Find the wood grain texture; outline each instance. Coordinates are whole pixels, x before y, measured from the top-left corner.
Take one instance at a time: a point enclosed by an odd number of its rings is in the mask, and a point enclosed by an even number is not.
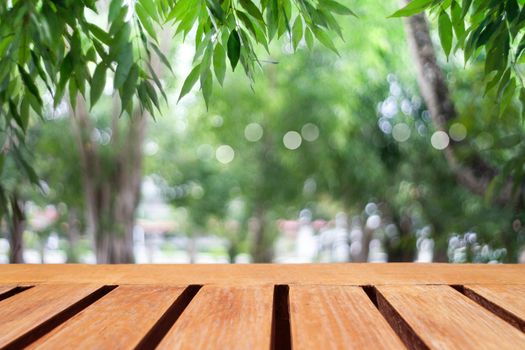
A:
[[[0,285],[0,295],[4,294],[4,293],[9,291],[13,289],[14,288],[16,287],[14,286],[12,286]]]
[[[95,285],[89,285],[75,284],[73,285],[40,285],[26,290],[0,302],[0,348],[8,344],[41,324],[97,290],[101,286]]]
[[[32,344],[27,349],[131,349],[135,347],[155,323],[174,302],[184,289],[182,287],[144,286],[120,286],[48,334]]]
[[[477,302],[498,315],[525,333],[525,286],[493,285],[468,285],[463,287],[466,295]]]
[[[362,289],[358,287],[346,286],[291,286],[290,291],[290,312],[293,349],[339,349],[344,345],[344,349],[405,349],[401,341],[394,332]]]
[[[448,286],[379,286],[378,291],[399,314],[430,349],[525,349],[525,335],[521,332],[487,310],[481,307],[476,303]]]
[[[158,348],[171,350],[178,349],[248,349],[253,350],[260,349],[269,350],[271,339],[273,286],[222,287],[218,286],[204,286],[197,294],[180,317],[162,340]]]
[[[0,265],[0,284],[78,283],[123,284],[154,284],[159,283],[175,285],[206,284],[222,284],[244,286],[249,285],[286,284],[366,285],[421,284],[492,284],[525,285],[525,265],[412,264],[350,264],[322,264],[288,265],[263,264],[249,265]]]

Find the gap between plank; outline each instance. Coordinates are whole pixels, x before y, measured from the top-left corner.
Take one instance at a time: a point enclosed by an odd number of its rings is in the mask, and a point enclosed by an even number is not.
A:
[[[1,301],[8,298],[13,296],[19,293],[29,289],[33,287],[34,286],[17,286],[3,293],[0,293],[0,301]]]
[[[379,291],[375,286],[366,285],[368,286],[360,286],[383,316],[407,348],[413,350],[428,350],[430,349],[398,312]]]
[[[274,285],[273,304],[272,330],[271,341],[271,349],[278,350],[289,350],[292,348],[289,305],[289,285]]]
[[[12,350],[24,348],[51,331],[71,318],[92,304],[106,295],[117,287],[116,285],[105,285],[70,306],[37,326],[26,333],[21,335],[3,348],[6,350],[14,349]]]
[[[462,285],[449,285],[454,289],[460,293],[464,295],[478,304],[489,311],[502,319],[514,327],[518,329],[523,332],[525,332],[525,321],[517,316],[498,305],[482,296],[471,289]]]
[[[154,349],[158,345],[187,307],[198,292],[202,287],[202,285],[189,285],[179,296],[174,302],[157,321],[154,325],[135,348],[137,350],[141,350]]]

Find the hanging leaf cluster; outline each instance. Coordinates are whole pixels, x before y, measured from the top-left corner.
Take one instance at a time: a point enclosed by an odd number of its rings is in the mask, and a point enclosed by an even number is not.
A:
[[[185,38],[192,30],[196,28],[194,65],[183,85],[179,99],[188,93],[198,81],[206,104],[209,101],[214,80],[222,85],[227,68],[234,70],[240,65],[250,80],[254,80],[254,72],[261,64],[255,51],[255,46],[262,46],[268,51],[268,45],[273,39],[288,35],[295,50],[303,40],[308,47],[312,47],[315,38],[333,51],[337,52],[329,33],[333,32],[342,35],[340,27],[334,15],[355,15],[350,9],[332,0],[264,0],[253,2],[249,0],[179,0],[167,16],[167,21],[176,28],[176,34],[180,33]]]
[[[122,110],[131,115],[134,108],[140,108],[154,115],[160,108],[161,97],[167,100],[162,83],[151,64],[154,55],[171,70],[170,63],[160,49],[157,34],[161,26],[170,26],[185,38],[194,30],[196,50],[193,69],[183,85],[180,96],[187,94],[198,80],[206,103],[210,100],[214,79],[222,84],[228,67],[242,66],[248,77],[253,80],[255,67],[260,64],[255,51],[256,45],[261,45],[268,50],[268,43],[274,38],[288,33],[296,49],[302,39],[311,47],[315,38],[335,51],[329,32],[342,33],[334,15],[353,14],[348,8],[332,0],[189,0],[0,0],[0,173],[5,155],[15,156],[29,179],[36,184],[38,179],[33,170],[20,154],[31,115],[43,117],[45,108],[56,108],[67,99],[74,109],[79,95],[93,108],[109,86],[120,98]],[[102,22],[100,13],[108,13]]]
[[[519,94],[522,105],[525,108],[525,86],[524,82],[525,56],[525,0],[414,0],[391,16],[400,17],[415,15],[427,9],[437,17],[439,35],[442,46],[447,56],[458,50],[462,51],[466,62],[479,58],[483,59],[485,63],[486,85],[486,92],[495,90],[500,108],[500,114],[504,112],[515,96]]]

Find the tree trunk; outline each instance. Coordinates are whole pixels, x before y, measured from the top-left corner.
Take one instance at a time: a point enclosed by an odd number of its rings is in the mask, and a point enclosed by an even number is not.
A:
[[[405,19],[405,26],[411,53],[416,64],[418,82],[421,93],[429,110],[433,122],[436,128],[443,131],[447,130],[448,124],[456,118],[457,113],[442,72],[438,64],[429,32],[429,27],[424,13]],[[498,175],[498,171],[486,163],[479,154],[475,154],[466,162],[462,162],[457,158],[458,150],[464,146],[464,142],[455,142],[451,140],[450,145],[444,150],[444,154],[459,183],[475,194],[484,195],[491,181]],[[512,179],[508,179],[500,191],[495,197],[495,202],[501,207],[512,203],[523,196],[523,187],[513,193]],[[517,257],[516,238],[506,234],[505,241],[506,248],[512,261]],[[402,0],[402,4],[407,4],[411,0]],[[515,207],[519,206],[518,202]]]
[[[78,244],[80,233],[79,223],[78,212],[75,208],[69,208],[68,211],[67,224],[67,237],[68,245],[66,253],[67,255],[67,263],[79,263],[78,248]]]
[[[272,260],[272,256],[270,247],[268,247],[266,233],[266,224],[265,209],[260,205],[258,205],[255,210],[255,215],[252,221],[251,229],[252,229],[253,238],[251,246],[251,255],[254,263],[270,263]]]
[[[9,259],[10,263],[24,263],[23,254],[23,233],[25,229],[26,223],[25,209],[25,205],[24,201],[19,198],[16,192],[10,198],[11,213],[10,224],[10,248]]]
[[[447,132],[449,124],[456,119],[457,113],[442,71],[438,64],[434,48],[429,31],[429,27],[425,14],[423,13],[404,19],[410,51],[415,63],[420,91],[427,106],[436,129]],[[444,151],[445,158],[456,177],[459,183],[463,185],[472,192],[479,195],[484,195],[489,184],[498,172],[484,161],[478,154],[472,155],[468,161],[462,162],[457,158],[458,151],[466,142],[456,142],[451,140],[450,144]],[[503,205],[508,203],[512,200],[511,185],[507,184],[496,198],[497,202]],[[406,5],[411,0],[401,0],[402,4]]]
[[[100,151],[98,145],[90,138],[94,129],[91,123],[84,101],[79,97],[77,101],[77,107],[75,115],[72,119],[81,155],[81,165],[83,169],[84,193],[86,205],[86,218],[88,235],[93,239],[95,252],[98,263],[133,263],[133,230],[135,223],[135,211],[139,201],[142,176],[142,147],[145,135],[147,117],[138,109],[128,120],[128,127],[124,134],[120,135],[119,128],[122,123],[117,113],[114,113],[111,143],[111,156],[109,161],[103,157],[108,157]]]
[[[416,247],[416,239],[413,232],[412,222],[410,216],[404,214],[392,213],[392,219],[394,223],[399,230],[399,236],[395,239],[387,239],[386,249],[388,256],[388,262],[414,262],[414,255]]]

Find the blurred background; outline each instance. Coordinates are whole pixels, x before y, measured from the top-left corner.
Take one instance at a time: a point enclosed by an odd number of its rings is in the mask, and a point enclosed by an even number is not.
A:
[[[163,33],[161,47],[176,71],[160,70],[159,75],[166,90],[168,103],[161,103],[162,114],[154,119],[147,115],[119,116],[119,101],[111,95],[112,85],[92,112],[75,116],[66,103],[52,109],[51,96],[44,121],[33,120],[28,133],[28,155],[40,180],[39,188],[18,175],[15,164],[7,159],[1,180],[15,195],[10,199],[14,214],[10,222],[3,222],[0,238],[0,262],[53,263],[105,263],[124,262],[147,263],[237,263],[260,262],[293,263],[326,262],[525,262],[525,240],[522,173],[525,156],[524,130],[519,103],[512,104],[500,115],[494,94],[484,95],[485,84],[482,61],[465,66],[460,52],[447,60],[437,43],[436,56],[458,115],[439,132],[420,93],[415,67],[402,20],[385,18],[400,6],[397,1],[352,1],[359,18],[341,20],[345,40],[336,41],[339,56],[319,45],[308,51],[306,42],[299,42],[295,53],[289,40],[274,42],[270,54],[261,49],[262,69],[252,86],[240,68],[227,74],[223,87],[215,87],[208,110],[197,88],[177,103],[182,83],[191,69],[194,50],[193,41]],[[499,173],[477,193],[460,181],[462,167],[471,167],[475,175],[483,171],[477,162],[488,164]],[[462,145],[454,148],[456,164],[449,161],[452,143]],[[438,43],[437,32],[431,19],[431,37]],[[514,182],[509,188],[504,185],[512,172]]]

